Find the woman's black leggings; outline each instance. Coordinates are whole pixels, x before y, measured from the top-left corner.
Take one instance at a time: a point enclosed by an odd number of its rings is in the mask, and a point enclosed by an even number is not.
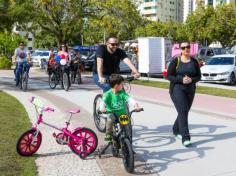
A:
[[[177,118],[173,126],[173,133],[176,134],[181,134],[182,136],[182,141],[189,140],[190,140],[190,137],[188,125],[188,114],[192,104],[194,97],[195,93],[195,89],[194,86],[189,86],[189,87],[182,85],[175,85],[173,89],[173,91],[171,95],[171,98],[174,104],[178,114]]]

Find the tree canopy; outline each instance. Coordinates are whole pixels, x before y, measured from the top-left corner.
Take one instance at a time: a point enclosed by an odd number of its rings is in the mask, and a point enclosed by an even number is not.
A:
[[[11,31],[14,24],[18,23],[22,29],[33,33],[35,37],[36,46],[45,47],[61,43],[66,43],[71,45],[78,44],[94,44],[103,42],[105,37],[112,35],[118,36],[120,40],[127,40],[134,39],[138,37],[152,36],[167,37],[175,41],[179,42],[184,40],[188,40],[194,42],[198,42],[202,45],[209,44],[215,41],[219,41],[224,47],[231,46],[236,44],[236,10],[234,6],[230,5],[220,5],[214,8],[212,6],[200,7],[188,17],[186,23],[181,23],[172,21],[162,22],[155,22],[147,20],[140,15],[133,1],[127,0],[39,0],[0,0],[0,20],[1,22],[0,31]],[[32,21],[32,25],[27,24]]]

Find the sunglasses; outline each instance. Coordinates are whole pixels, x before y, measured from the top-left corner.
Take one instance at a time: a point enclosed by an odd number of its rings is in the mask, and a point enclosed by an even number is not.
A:
[[[182,49],[180,50],[184,50],[187,49],[185,48],[190,49],[190,46],[185,46],[180,48]]]
[[[120,44],[116,43],[108,43],[112,46],[118,46]]]

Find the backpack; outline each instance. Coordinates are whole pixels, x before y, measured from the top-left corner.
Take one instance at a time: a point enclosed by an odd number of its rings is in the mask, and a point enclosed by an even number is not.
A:
[[[18,51],[18,56],[22,59],[26,58],[26,54],[25,51],[19,50]]]
[[[180,57],[178,57],[177,60],[176,71],[179,67],[180,63]]]

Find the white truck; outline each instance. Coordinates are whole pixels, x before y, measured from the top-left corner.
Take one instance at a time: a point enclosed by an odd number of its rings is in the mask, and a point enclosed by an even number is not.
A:
[[[163,37],[140,37],[142,38],[138,38],[138,50],[139,64],[139,71],[140,73],[151,74],[162,74],[165,68],[166,61],[171,59],[172,42],[168,39]]]

